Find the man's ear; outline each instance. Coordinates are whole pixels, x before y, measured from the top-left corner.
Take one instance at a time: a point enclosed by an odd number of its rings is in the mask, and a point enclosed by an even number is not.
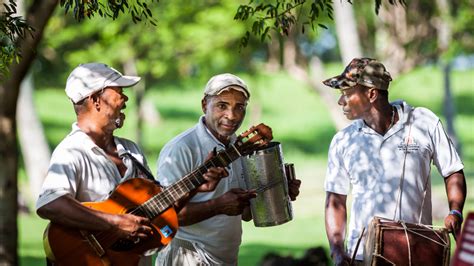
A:
[[[371,88],[370,88],[367,93],[368,93],[368,97],[370,102],[372,103],[374,102],[378,99],[379,95],[379,91],[377,89]]]
[[[91,103],[94,107],[95,109],[100,110],[100,103],[101,99],[100,98],[100,94],[94,93],[96,94],[94,94],[90,96],[89,96]]]
[[[205,114],[207,110],[207,101],[205,96],[201,101],[201,105],[203,113]]]

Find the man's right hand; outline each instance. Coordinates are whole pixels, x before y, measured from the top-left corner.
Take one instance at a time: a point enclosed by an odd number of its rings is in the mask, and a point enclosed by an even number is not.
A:
[[[346,253],[343,249],[339,248],[334,248],[332,251],[331,255],[334,263],[337,266],[349,266],[351,261],[351,259]]]
[[[246,190],[239,188],[233,188],[221,196],[215,199],[216,200],[217,212],[220,214],[225,214],[231,216],[240,215],[246,207],[250,205],[250,199],[256,197],[256,192],[251,190]]]
[[[113,230],[116,230],[120,238],[129,239],[133,241],[137,241],[140,239],[145,239],[151,234],[152,230],[150,223],[150,220],[144,217],[132,215],[133,214],[124,214],[122,215],[114,215],[111,222],[113,226]]]

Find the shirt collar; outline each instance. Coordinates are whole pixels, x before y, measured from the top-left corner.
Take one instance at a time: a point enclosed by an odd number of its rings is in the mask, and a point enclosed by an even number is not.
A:
[[[407,122],[409,115],[408,115],[413,108],[403,100],[397,100],[390,103],[390,104],[395,107],[398,114],[399,119],[395,125],[394,126],[394,127],[398,127],[407,123]],[[372,132],[373,130],[368,126],[364,123],[363,119],[358,119],[354,121],[354,125],[356,126],[359,131],[368,132]]]

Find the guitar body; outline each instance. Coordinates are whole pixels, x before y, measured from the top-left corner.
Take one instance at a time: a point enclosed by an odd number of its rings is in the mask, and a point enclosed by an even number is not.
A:
[[[134,243],[130,240],[119,239],[115,232],[107,231],[86,231],[68,228],[58,224],[50,223],[45,231],[43,242],[47,257],[51,261],[56,265],[128,265],[137,265],[142,254],[147,251],[153,249],[161,248],[169,243],[174,236],[178,228],[178,220],[176,212],[174,208],[170,207],[152,219],[152,235],[147,239]],[[145,216],[143,213],[137,212],[137,207],[148,201],[151,198],[161,192],[161,188],[151,180],[140,178],[133,178],[119,184],[107,200],[100,202],[86,202],[82,204],[90,208],[100,211],[113,214],[120,214],[131,213],[141,216]]]

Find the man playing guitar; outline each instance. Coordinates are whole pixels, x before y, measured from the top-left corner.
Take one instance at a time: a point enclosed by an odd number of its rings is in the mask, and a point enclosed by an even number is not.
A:
[[[129,213],[113,214],[90,208],[80,202],[95,202],[104,200],[117,185],[129,179],[137,177],[147,177],[148,168],[146,160],[142,152],[135,143],[129,140],[114,136],[114,130],[122,127],[125,117],[122,110],[126,108],[125,102],[129,99],[123,92],[123,88],[133,86],[139,82],[140,77],[132,76],[125,76],[116,70],[104,64],[98,63],[81,64],[73,70],[68,78],[66,85],[66,93],[72,102],[78,119],[72,126],[72,130],[55,149],[52,156],[48,172],[36,205],[38,215],[66,228],[76,228],[81,232],[92,231],[114,232],[117,237],[135,242],[147,239],[153,231],[149,219],[142,216]],[[221,178],[228,175],[225,169],[221,167],[211,167],[201,176],[207,181],[200,185],[193,191],[212,191]],[[151,257],[142,257],[139,265],[151,265]],[[186,196],[174,205],[178,209],[188,200]],[[104,257],[103,264],[111,263]]]

